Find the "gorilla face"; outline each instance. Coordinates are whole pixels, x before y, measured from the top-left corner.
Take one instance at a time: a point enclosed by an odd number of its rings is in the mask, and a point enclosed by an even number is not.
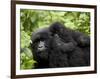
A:
[[[46,50],[45,41],[40,41],[38,44],[37,50],[39,51],[43,51]]]
[[[39,59],[37,60],[42,60],[40,59],[44,60],[48,59],[49,45],[50,40],[51,36],[49,31],[47,30],[49,29],[43,29],[39,30],[33,33],[32,36],[32,42],[31,47],[32,45],[33,54],[35,53],[36,57],[37,57],[36,60]],[[33,55],[33,56],[34,56],[35,55]]]

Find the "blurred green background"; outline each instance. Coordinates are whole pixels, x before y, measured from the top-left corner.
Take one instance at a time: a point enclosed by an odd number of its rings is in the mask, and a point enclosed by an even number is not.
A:
[[[32,54],[30,47],[30,41],[32,40],[30,40],[32,32],[37,29],[39,28],[48,27],[49,27],[51,23],[58,21],[64,24],[65,26],[75,30],[77,30],[84,33],[88,35],[90,35],[90,13],[88,12],[81,12],[65,11],[61,11],[45,10],[39,10],[25,9],[21,9],[20,12],[20,20],[21,36],[21,44],[20,59],[20,68],[23,69],[30,69],[34,68],[34,63],[35,63],[37,62],[33,59]]]

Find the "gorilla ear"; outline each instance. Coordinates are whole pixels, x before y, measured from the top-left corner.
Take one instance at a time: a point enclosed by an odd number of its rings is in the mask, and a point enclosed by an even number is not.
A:
[[[30,45],[32,48],[32,40],[30,40]]]

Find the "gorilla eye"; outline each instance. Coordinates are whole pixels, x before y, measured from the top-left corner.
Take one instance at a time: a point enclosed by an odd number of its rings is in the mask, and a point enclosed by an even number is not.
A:
[[[36,43],[40,41],[41,40],[37,38],[37,39],[34,40],[33,43]]]
[[[45,39],[44,38],[40,38],[39,41],[44,41]]]

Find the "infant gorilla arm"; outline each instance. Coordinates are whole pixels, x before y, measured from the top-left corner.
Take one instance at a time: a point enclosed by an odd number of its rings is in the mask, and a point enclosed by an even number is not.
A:
[[[58,48],[56,49],[58,49],[62,52],[70,52],[74,50],[76,46],[73,42],[69,42],[67,43],[63,42],[63,40],[57,35],[59,34],[55,34],[53,37],[52,42],[52,46],[51,44],[52,49]]]
[[[62,38],[65,42],[68,42],[68,41],[73,41],[73,43],[75,43],[76,44],[77,43],[77,45],[79,45],[79,46],[90,46],[90,37],[85,35],[86,35],[80,32],[76,31],[70,29],[65,27],[64,25],[58,22],[56,22],[54,23],[50,26],[50,30],[52,32],[52,34],[58,34],[60,38]],[[76,42],[76,43],[75,42]]]

